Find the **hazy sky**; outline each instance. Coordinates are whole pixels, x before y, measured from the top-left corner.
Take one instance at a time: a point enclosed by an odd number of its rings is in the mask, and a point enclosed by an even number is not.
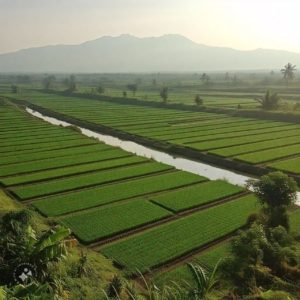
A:
[[[69,44],[78,43],[97,38],[104,35],[116,35],[128,33],[141,37],[146,36],[156,36],[171,33],[181,34],[199,43],[216,46],[226,46],[238,49],[273,48],[300,52],[300,0],[144,0],[0,0],[0,53],[36,46],[63,43]]]

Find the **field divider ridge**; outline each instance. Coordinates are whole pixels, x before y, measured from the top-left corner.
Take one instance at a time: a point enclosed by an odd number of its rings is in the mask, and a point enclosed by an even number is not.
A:
[[[173,215],[145,225],[140,226],[132,230],[131,229],[119,234],[117,234],[109,238],[105,238],[87,245],[92,248],[96,250],[100,250],[101,246],[128,238],[128,237],[139,233],[143,233],[145,231],[159,226],[160,225],[191,215],[196,212],[198,212],[210,208],[221,205],[227,202],[233,201],[243,196],[250,194],[251,193],[246,191],[232,196],[221,198],[223,199],[218,199],[205,204],[201,204],[196,207],[191,208],[178,212],[173,211],[154,202],[147,198],[148,201],[169,211],[174,214]]]

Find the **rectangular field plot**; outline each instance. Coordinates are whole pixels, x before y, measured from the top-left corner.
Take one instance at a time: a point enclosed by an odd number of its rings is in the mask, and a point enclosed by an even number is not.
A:
[[[18,140],[13,143],[9,145],[3,145],[3,147],[1,147],[1,152],[5,152],[6,153],[10,151],[15,151],[19,149],[21,150],[39,148],[40,145],[47,147],[48,143],[52,143],[53,141],[58,142],[70,141],[79,139],[82,138],[80,139],[84,138],[78,134],[72,134],[59,136],[61,135],[57,134],[56,136],[49,138],[39,140],[37,139],[33,139],[30,141],[25,142],[19,141]]]
[[[93,188],[63,195],[53,196],[34,202],[34,206],[45,215],[52,216],[59,215],[106,204],[133,197],[135,197],[170,189],[207,180],[204,178],[196,175],[181,171],[173,171],[175,172],[159,175],[149,176],[149,177],[138,179],[133,179],[127,182],[116,183],[112,185],[97,188]]]
[[[219,181],[212,181],[199,184],[185,188],[160,195],[151,197],[149,199],[154,202],[175,212],[191,208],[208,203],[210,202],[237,194],[244,190],[240,187],[229,184],[223,181],[217,180]]]
[[[100,252],[124,266],[129,273],[135,273],[137,269],[144,273],[147,270],[171,260],[200,247],[236,230],[245,224],[248,215],[258,209],[257,202],[254,196],[250,195],[206,210],[195,213],[191,215],[155,228],[122,241],[103,247]]]
[[[25,145],[21,145],[12,147],[1,147],[0,150],[1,158],[3,154],[4,155],[8,156],[16,154],[16,155],[28,153],[47,151],[47,150],[56,149],[67,148],[75,146],[82,145],[94,144],[94,140],[88,139],[81,137],[79,137],[74,139],[72,137],[70,140],[54,141],[47,143],[41,143],[37,145],[33,145],[29,144]]]
[[[252,130],[256,129],[258,130],[265,129],[271,127],[275,127],[276,125],[269,123],[271,122],[264,121],[264,123],[251,121],[247,122],[243,122],[243,124],[248,123],[245,125],[241,125],[237,127],[233,127],[231,122],[228,128],[225,123],[220,129],[216,129],[215,120],[212,125],[208,126],[196,126],[193,128],[189,128],[189,130],[184,130],[187,132],[182,132],[181,130],[177,130],[174,136],[174,132],[170,134],[164,135],[159,135],[154,137],[165,140],[180,139],[192,137],[197,137],[209,136],[209,138],[219,137],[221,133],[223,137],[225,134],[239,135],[239,132],[243,132],[245,130]],[[278,127],[282,127],[282,124],[277,126]]]
[[[92,153],[97,151],[101,151],[105,149],[110,149],[111,147],[106,145],[102,145],[98,143],[93,144],[85,146],[68,148],[66,149],[61,149],[53,150],[49,151],[37,152],[26,154],[20,153],[19,155],[15,154],[14,156],[4,157],[0,156],[0,165],[25,162],[37,160],[42,159],[46,159],[60,157],[64,157],[69,155],[80,154],[85,154]]]
[[[109,150],[105,149],[105,151],[94,152],[94,153],[88,155],[84,154],[80,155],[72,155],[65,157],[50,159],[39,160],[32,162],[27,162],[15,164],[12,164],[1,167],[0,172],[0,176],[7,176],[15,174],[20,174],[24,173],[33,172],[45,169],[52,169],[60,167],[74,165],[83,163],[92,162],[109,159],[130,156],[127,152],[117,149]]]
[[[251,137],[253,136],[253,139],[261,135],[261,137],[274,132],[277,134],[279,132],[291,129],[297,129],[297,125],[291,125],[289,126],[282,126],[267,128],[260,129],[254,130],[242,130],[235,132],[214,134],[213,130],[212,132],[209,131],[203,134],[199,133],[190,137],[184,138],[182,139],[181,137],[177,138],[172,138],[172,141],[176,142],[180,142],[182,144],[191,144],[198,143],[206,141],[218,141],[216,140],[227,138],[225,139],[242,137],[246,136]]]
[[[278,138],[282,138],[282,136],[299,136],[300,132],[299,128],[294,130],[291,130],[283,133],[281,132],[273,132],[272,134],[268,133],[260,134],[256,135],[252,135],[248,136],[246,133],[244,136],[238,137],[227,138],[223,138],[216,140],[205,141],[198,143],[199,142],[193,143],[189,143],[187,144],[189,147],[201,150],[207,150],[220,148],[225,147],[245,144],[249,143],[262,141],[269,140],[274,140]]]
[[[280,158],[289,156],[297,154],[300,154],[300,144],[296,144],[296,145],[287,146],[279,148],[277,148],[261,151],[251,153],[237,156],[235,156],[235,159],[245,161],[249,163],[256,164],[274,160]]]
[[[44,126],[40,126],[42,127],[36,126],[38,127],[34,128],[31,127],[27,129],[23,127],[19,128],[18,129],[13,131],[8,129],[4,131],[0,132],[0,140],[6,139],[7,141],[11,140],[20,139],[25,139],[31,137],[39,137],[44,136],[50,134],[59,133],[60,129],[55,127],[51,128],[46,127]],[[10,121],[13,122],[13,121],[14,120]]]
[[[238,146],[229,147],[208,151],[211,153],[216,154],[222,156],[228,157],[237,155],[256,151],[274,148],[275,147],[279,147],[300,143],[300,136],[291,136],[293,137],[289,137],[273,140],[265,141],[253,143],[250,143]]]
[[[61,219],[62,223],[71,228],[74,234],[83,242],[88,243],[122,232],[135,228],[144,224],[150,223],[160,219],[171,215],[170,212],[147,201],[140,200],[131,202],[98,209],[88,212],[69,216]]]
[[[59,178],[67,176],[76,175],[93,171],[109,169],[118,167],[126,165],[130,165],[143,162],[147,160],[141,157],[135,156],[128,156],[130,157],[118,158],[108,160],[77,165],[74,166],[62,167],[50,170],[44,170],[35,172],[28,174],[19,175],[0,178],[0,182],[7,186],[43,181],[55,178]]]
[[[294,211],[290,214],[290,227],[292,232],[297,236],[299,236],[300,234],[300,209],[298,209]]]
[[[284,171],[287,171],[291,173],[298,174],[300,173],[300,157],[296,157],[298,158],[294,158],[283,160],[273,163],[268,164],[269,167]]]
[[[210,248],[202,254],[197,256],[191,260],[191,263],[199,264],[207,270],[212,270],[219,260],[227,257],[230,253],[230,243],[228,242],[220,245],[216,246],[211,249]],[[168,284],[172,281],[181,282],[187,282],[191,284],[196,284],[195,279],[187,264],[184,264],[173,269],[167,272],[162,274],[158,274],[155,279],[158,284]]]
[[[27,99],[33,103],[78,119],[110,127],[136,135],[179,146],[187,147],[200,152],[206,152],[233,159],[237,159],[250,164],[259,164],[292,156],[299,156],[300,152],[294,149],[294,145],[299,143],[300,125],[293,123],[234,116],[229,114],[201,111],[187,111],[171,108],[157,108],[145,105],[139,105],[103,100],[93,100],[80,97],[68,97],[35,92]],[[213,96],[208,102],[214,106],[230,106],[240,102],[243,98],[228,99],[221,94],[222,98]],[[262,157],[258,160],[254,152],[274,150],[267,159],[262,152]],[[246,96],[243,103],[248,101]],[[292,148],[288,151],[287,146]]]
[[[36,197],[53,194],[64,192],[91,186],[98,185],[128,178],[132,178],[144,175],[147,175],[172,169],[172,167],[162,164],[154,162],[148,162],[141,164],[132,166],[117,168],[111,170],[101,171],[59,179],[56,179],[46,182],[28,185],[12,188],[9,190],[23,200]]]
[[[47,131],[42,135],[37,136],[29,134],[25,137],[13,138],[14,139],[2,138],[1,140],[3,147],[11,147],[19,145],[34,144],[51,141],[54,139],[57,139],[62,140],[67,139],[71,137],[78,137],[78,134],[74,134],[71,130],[70,132],[66,131],[62,131],[61,133],[57,132],[50,132],[50,133]]]

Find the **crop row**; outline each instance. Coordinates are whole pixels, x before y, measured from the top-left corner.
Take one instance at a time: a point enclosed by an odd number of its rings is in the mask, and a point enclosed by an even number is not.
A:
[[[223,243],[198,255],[197,257],[193,258],[192,263],[198,263],[207,270],[212,270],[217,263],[221,260],[226,258],[230,253],[230,243],[226,242],[228,243]],[[178,266],[173,269],[161,274],[158,274],[154,280],[160,284],[168,284],[172,281],[179,282],[186,282],[192,284],[196,284],[195,279],[187,264],[182,265]]]
[[[7,148],[16,146],[20,145],[45,143],[50,142],[54,140],[58,141],[61,140],[67,140],[77,138],[79,137],[79,135],[71,132],[62,132],[61,134],[57,133],[53,135],[50,134],[49,137],[46,133],[42,138],[29,137],[25,140],[19,139],[2,142],[3,148]]]
[[[192,263],[199,263],[207,269],[211,269],[221,260],[226,262],[226,257],[230,256],[230,242],[225,242],[213,247],[193,258]],[[157,283],[168,283],[172,281],[181,282],[196,283],[194,278],[191,272],[186,264],[183,264],[176,267],[172,270],[167,272],[158,274],[155,278]],[[300,209],[290,213],[290,226],[292,232],[298,235],[300,230]]]
[[[80,155],[70,155],[66,157],[61,157],[57,158],[40,160],[21,163],[7,165],[0,168],[0,176],[5,176],[25,173],[43,170],[46,169],[51,169],[66,166],[74,165],[83,163],[92,162],[109,159],[122,157],[129,156],[127,152],[117,149],[110,150],[104,149],[105,151],[94,152],[88,155],[84,154]]]
[[[201,119],[191,125],[189,124],[175,124],[175,126],[171,126],[170,127],[168,123],[162,123],[157,125],[156,127],[154,123],[153,126],[148,126],[144,128],[136,127],[138,128],[131,128],[131,132],[135,134],[143,135],[151,137],[158,137],[162,135],[164,135],[171,134],[174,130],[176,127],[176,132],[183,133],[196,131],[208,128],[208,129],[216,127],[217,128],[221,126],[221,124],[227,124],[231,121],[224,117],[217,120],[211,119],[207,120],[203,120]]]
[[[29,136],[33,136],[46,135],[49,133],[54,133],[54,132],[58,133],[59,132],[59,128],[53,127],[55,128],[42,127],[39,127],[35,128],[29,128],[27,129],[23,128],[19,128],[15,131],[7,131],[0,133],[0,139],[10,140],[17,139],[25,138]]]
[[[56,179],[40,183],[10,188],[10,190],[22,200],[46,195],[59,193],[76,189],[83,188],[89,186],[99,185],[110,182],[144,175],[148,175],[154,173],[168,170],[173,167],[154,162],[150,163],[145,163],[131,166],[127,166],[113,169],[109,170],[104,170],[86,174],[81,175],[77,175],[66,178]]]
[[[263,141],[255,143],[251,143],[235,146],[222,148],[209,151],[211,153],[226,157],[234,156],[236,155],[253,152],[256,151],[263,150],[276,147],[280,147],[292,144],[300,143],[300,136],[293,136],[291,137],[285,137],[279,138],[275,140],[271,140]]]
[[[249,153],[237,156],[235,158],[249,163],[256,164],[274,160],[280,158],[297,154],[300,154],[300,144],[294,144],[296,145],[285,146],[283,147],[270,149],[256,152]]]
[[[197,142],[205,139],[206,140],[211,140],[221,138],[241,136],[245,135],[245,131],[247,131],[251,134],[256,134],[262,132],[271,132],[280,130],[297,128],[296,125],[280,125],[274,126],[276,125],[268,123],[262,124],[252,123],[251,125],[247,124],[246,126],[242,125],[235,127],[225,128],[216,129],[212,128],[211,129],[207,128],[204,130],[199,130],[191,132],[184,133],[182,134],[177,132],[174,137],[174,133],[158,137],[160,139],[169,140],[176,139],[180,139],[184,141],[189,142],[198,138]]]
[[[284,171],[287,171],[295,174],[299,174],[300,172],[300,157],[298,157],[294,158],[288,159],[273,163],[268,164],[269,167],[277,169]]]
[[[108,160],[96,162],[86,163],[78,165],[74,165],[70,166],[47,170],[43,170],[32,173],[5,177],[0,180],[5,186],[7,186],[37,182],[43,181],[55,178],[59,178],[67,176],[79,174],[93,171],[97,171],[102,170],[119,167],[126,165],[129,165],[137,163],[144,162],[146,159],[136,156],[130,156],[128,157],[116,158]]]
[[[18,154],[16,154],[13,156],[3,157],[1,156],[0,160],[0,164],[4,164],[21,163],[29,161],[52,158],[61,157],[71,155],[89,153],[97,151],[101,151],[105,149],[109,149],[111,147],[104,145],[99,145],[101,144],[95,142],[94,144],[88,145],[83,145],[80,147],[76,147],[46,151],[23,154],[23,152]]]
[[[34,202],[34,206],[44,214],[50,216],[60,215],[68,213],[119,201],[125,199],[144,195],[174,188],[198,182],[204,181],[205,178],[192,174],[181,171],[175,171],[170,173],[141,178],[133,179],[127,182],[122,182],[111,185],[89,189],[87,189],[72,193],[48,197],[42,200]]]
[[[31,143],[27,143],[25,144],[21,142],[17,144],[9,146],[5,146],[1,147],[0,152],[3,153],[14,152],[20,150],[20,151],[24,150],[33,149],[39,150],[36,148],[47,148],[49,144],[56,143],[56,144],[60,142],[63,143],[69,141],[74,141],[72,140],[84,139],[80,136],[68,136],[60,137],[59,135],[56,137],[41,141],[32,141]]]
[[[268,140],[274,140],[283,136],[289,137],[290,136],[296,136],[300,134],[300,130],[299,129],[295,129],[295,130],[286,131],[282,132],[273,132],[272,134],[268,133],[261,134],[248,136],[248,135],[240,137],[232,138],[227,138],[216,140],[202,142],[198,143],[194,143],[188,144],[188,146],[194,148],[202,150],[207,150],[237,145]],[[178,142],[179,144],[182,142]]]
[[[41,94],[35,92],[30,101],[55,111],[61,112],[79,119],[115,128],[138,135],[166,141],[175,145],[186,146],[195,150],[208,151],[214,154],[244,161],[250,163],[257,164],[268,161],[263,153],[257,152],[267,150],[266,157],[270,154],[269,159],[279,160],[285,157],[300,154],[293,144],[297,144],[300,131],[300,125],[286,122],[280,122],[237,117],[214,113],[202,112],[194,112],[134,105],[123,104],[85,99],[80,98]],[[127,115],[123,114],[125,108]],[[258,155],[262,158],[257,159]]]
[[[87,145],[96,143],[93,140],[89,139],[85,139],[81,137],[79,137],[75,139],[58,141],[54,141],[47,143],[40,143],[38,148],[37,149],[37,145],[28,145],[30,144],[25,145],[21,145],[3,149],[2,146],[0,149],[1,157],[11,156],[15,155],[31,153],[36,153],[55,149],[59,149],[79,146],[80,145]]]
[[[156,196],[149,197],[153,202],[158,204],[168,209],[176,212],[187,209],[195,207],[201,205],[242,192],[243,188],[233,185],[221,180],[211,181],[196,185],[191,186],[177,191],[173,191],[168,193]]]

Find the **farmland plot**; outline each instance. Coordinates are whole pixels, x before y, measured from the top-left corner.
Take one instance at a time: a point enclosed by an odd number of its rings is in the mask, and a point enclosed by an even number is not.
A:
[[[71,228],[74,235],[87,244],[101,241],[109,244],[98,249],[103,253],[125,267],[127,273],[134,273],[137,267],[143,272],[172,260],[230,234],[245,224],[248,215],[258,209],[254,195],[244,195],[244,189],[222,181],[210,181],[206,178],[178,170],[166,165],[133,155],[120,149],[114,148],[83,136],[77,132],[54,126],[33,118],[6,105],[0,105],[0,110],[8,112],[7,118],[0,115],[5,122],[0,122],[0,141],[4,143],[0,150],[0,183],[11,193],[46,216],[52,216],[55,221]],[[91,101],[70,100],[66,97],[48,96],[47,101],[38,94],[33,101],[50,107],[79,118],[130,132],[137,132],[144,136],[160,137],[171,142],[173,133],[176,140],[187,138],[220,139],[221,134],[232,140],[232,134],[240,134],[252,130],[254,136],[263,131],[279,133],[276,128],[287,128],[298,133],[298,127],[292,124],[236,118],[218,114],[186,112],[162,109],[137,107],[133,105],[125,106],[129,113],[124,117],[124,107],[116,104]],[[209,264],[216,255],[211,254],[211,258],[203,259]],[[11,127],[10,116],[14,118],[15,124]]]
[[[171,215],[170,212],[162,208],[147,201],[137,200],[139,201],[135,201],[99,209],[73,216],[71,215],[61,219],[62,223],[70,227],[76,236],[81,240],[87,243],[125,231],[139,226],[144,224],[153,222],[160,219]]]
[[[137,269],[142,272],[171,260],[223,236],[243,226],[248,215],[257,210],[257,200],[252,196],[246,196],[237,200],[205,210],[158,227],[116,243],[103,247],[100,251],[107,256],[112,258],[125,267],[129,273],[134,273]]]
[[[206,180],[202,177],[181,171],[175,171],[170,173],[142,178],[141,179],[137,178],[127,182],[123,182],[112,185],[82,190],[77,192],[48,197],[42,200],[34,202],[34,206],[44,214],[50,216],[60,215],[72,212],[103,205],[130,198],[157,192],[174,188]]]
[[[237,162],[242,161],[249,164],[270,166],[277,169],[277,163],[284,158],[292,157],[296,158],[300,156],[299,141],[300,125],[292,123],[236,117],[218,113],[185,111],[127,104],[122,104],[105,101],[98,101],[76,97],[69,98],[64,96],[52,95],[35,92],[30,96],[30,102],[81,120],[103,125],[127,132],[132,134],[157,140],[203,152],[208,152],[214,155],[228,157]],[[296,175],[300,174],[298,168],[289,167],[285,169],[280,163],[278,168]],[[123,114],[125,108],[127,115]]]

